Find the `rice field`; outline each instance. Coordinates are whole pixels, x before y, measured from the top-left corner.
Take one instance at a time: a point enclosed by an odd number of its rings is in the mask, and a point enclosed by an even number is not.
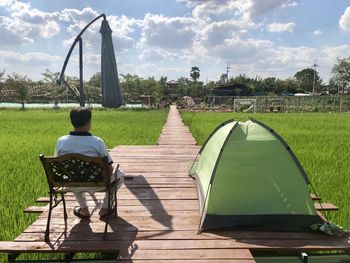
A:
[[[26,111],[8,110],[0,110],[0,227],[0,241],[12,240],[16,237],[35,220],[36,216],[22,213],[24,209],[31,205],[35,204],[34,200],[41,196],[48,196],[48,190],[46,178],[38,158],[40,154],[53,155],[56,139],[72,130],[69,118],[69,110],[30,110]],[[139,111],[94,110],[92,120],[92,134],[103,138],[108,148],[112,148],[118,145],[145,145],[156,144],[162,127],[166,120],[167,111]],[[0,254],[0,261],[5,260],[4,254]]]
[[[339,211],[335,212],[328,212],[327,216],[332,221],[350,230],[350,221],[349,223],[350,212],[350,113],[311,113],[285,114],[263,113],[261,114],[250,114],[253,118],[263,122],[268,125],[276,131],[284,138],[298,158],[305,170],[318,194],[322,197],[322,201],[333,203],[339,207]],[[182,112],[181,114],[185,123],[189,126],[192,133],[198,144],[203,144],[206,138],[216,126],[225,121],[232,118],[243,121],[247,120],[247,115],[228,113],[200,112],[201,113],[189,112]]]

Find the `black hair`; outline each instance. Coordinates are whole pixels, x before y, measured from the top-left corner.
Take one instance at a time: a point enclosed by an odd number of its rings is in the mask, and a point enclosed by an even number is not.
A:
[[[90,121],[92,116],[92,113],[90,109],[83,107],[77,107],[79,108],[72,109],[70,113],[70,117],[72,125],[76,128],[81,127],[82,127]]]

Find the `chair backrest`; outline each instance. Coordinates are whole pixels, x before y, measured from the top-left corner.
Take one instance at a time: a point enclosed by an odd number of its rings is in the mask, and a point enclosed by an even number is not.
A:
[[[44,155],[40,155],[40,159],[43,165],[50,187],[108,187],[110,180],[109,166],[107,157],[104,158],[87,156],[80,154],[67,154],[56,157],[45,157]]]

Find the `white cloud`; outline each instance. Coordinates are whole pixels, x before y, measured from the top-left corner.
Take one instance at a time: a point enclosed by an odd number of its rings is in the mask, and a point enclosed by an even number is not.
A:
[[[153,49],[147,49],[143,50],[141,54],[139,56],[140,60],[145,61],[152,62],[150,61],[157,62],[161,62],[173,60],[179,57],[175,54],[177,53],[167,51],[163,49],[155,48],[151,48]]]
[[[272,23],[267,25],[267,30],[270,32],[276,33],[287,32],[293,32],[295,28],[295,23],[291,22],[289,23]]]
[[[204,27],[199,32],[201,43],[208,48],[218,45],[223,44],[226,39],[236,38],[247,33],[247,29],[241,29],[251,27],[252,29],[255,25],[252,23],[248,24],[244,23],[243,24],[239,21],[235,20],[223,20],[225,21],[213,22],[208,24]]]
[[[197,31],[196,28],[195,20],[191,18],[179,17],[165,17],[161,15],[155,15],[147,14],[144,19],[143,26],[142,24],[141,43],[143,45],[156,46],[164,48],[175,49],[191,48]]]
[[[344,12],[344,14],[340,17],[339,24],[339,28],[343,31],[350,31],[350,5],[349,8],[348,6]]]
[[[51,38],[58,34],[60,32],[60,28],[58,23],[54,21],[48,21],[41,29],[40,33],[39,33],[42,37],[47,38]]]
[[[272,49],[268,50],[268,55],[265,60],[270,62],[269,63],[277,65],[280,64],[283,68],[283,65],[293,65],[296,67],[303,67],[311,65],[313,60],[317,57],[319,51],[315,48],[301,46],[299,47],[279,47]]]
[[[112,35],[115,41],[115,49],[122,52],[130,50],[131,48],[135,46],[136,42],[132,35],[135,31],[138,28],[142,25],[142,21],[126,17],[124,15],[120,17],[114,16],[109,16],[107,19],[113,32]]]
[[[101,63],[101,55],[99,54],[93,54],[89,53],[91,54],[84,54],[83,58],[84,62],[84,63],[100,65]],[[78,65],[78,60],[77,63]]]
[[[173,79],[169,76],[177,75],[184,76],[189,75],[189,73],[190,67],[186,68],[183,67],[183,65],[176,67],[177,66],[171,67],[159,67],[159,65],[152,63],[144,63],[140,65],[138,65],[133,67],[132,72],[134,72],[139,75],[147,77],[151,77],[155,76],[155,71],[158,75],[158,77],[163,76],[167,76],[168,80]]]
[[[45,65],[47,66],[52,64],[56,62],[61,62],[62,58],[58,56],[53,56],[43,52],[34,52],[22,53],[6,50],[0,50],[0,56],[2,61],[5,61],[10,63],[11,64],[16,64],[20,63],[29,66]]]
[[[61,12],[65,19],[70,18],[71,22],[72,20],[74,24],[72,25],[76,26],[76,25],[80,26],[81,29],[88,23],[99,15],[97,11],[94,10],[90,7],[86,7],[81,10],[75,9],[65,9]],[[72,32],[75,33],[80,33],[78,32]]]
[[[221,45],[219,45],[207,52],[214,58],[218,58],[223,61],[234,61],[234,63],[240,63],[244,64],[255,63],[256,60],[265,58],[265,50],[273,46],[273,43],[267,40],[247,39],[241,39],[237,38],[235,39],[228,39]]]
[[[248,12],[249,16],[252,17],[259,16],[266,13],[267,12],[275,9],[280,7],[297,6],[296,1],[286,0],[263,0],[265,1],[257,0],[248,0],[249,4],[247,6],[245,11]]]
[[[323,32],[320,30],[316,30],[312,33],[316,36],[322,35]]]
[[[16,1],[14,0],[0,0],[0,8],[2,6],[7,7],[11,6]]]
[[[193,16],[198,18],[209,17],[212,15],[224,13],[234,14],[236,16],[247,19],[253,19],[256,17],[266,13],[277,8],[282,8],[294,6],[298,5],[297,1],[289,0],[234,0],[236,1],[228,0],[208,0],[204,1],[200,0],[187,0],[187,5],[193,8],[192,12]]]
[[[1,36],[0,45],[5,46],[11,44],[15,41],[20,44],[34,43],[34,40],[40,38],[51,38],[57,35],[60,31],[60,27],[57,21],[59,20],[60,14],[56,12],[49,13],[40,11],[36,9],[31,8],[30,4],[15,0],[11,1],[3,1],[0,5],[7,7],[11,11],[9,16],[0,16],[0,30]]]
[[[328,65],[333,65],[336,61],[337,58],[341,58],[350,57],[350,45],[342,45],[338,46],[332,46],[334,47],[327,46],[323,46],[321,50],[322,59],[326,62],[324,63]]]

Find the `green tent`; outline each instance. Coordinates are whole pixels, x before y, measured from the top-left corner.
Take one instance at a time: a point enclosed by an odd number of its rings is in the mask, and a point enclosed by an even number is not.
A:
[[[248,122],[240,122],[230,120],[218,126],[211,134],[200,150],[200,157],[191,170],[191,174],[196,180],[200,204],[201,219],[199,229],[200,231],[204,230],[222,228],[242,230],[281,231],[310,231],[310,225],[323,222],[315,209],[308,188],[310,182],[301,165],[287,144],[276,132],[266,125],[251,118]]]

